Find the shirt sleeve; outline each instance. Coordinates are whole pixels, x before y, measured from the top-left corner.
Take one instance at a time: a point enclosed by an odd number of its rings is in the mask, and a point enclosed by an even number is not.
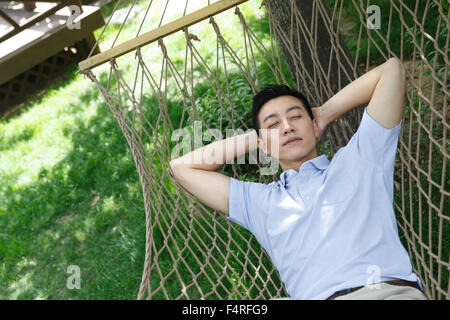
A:
[[[231,180],[229,196],[229,214],[226,218],[242,226],[253,233],[258,238],[263,229],[264,219],[263,209],[265,200],[267,200],[268,185],[262,183],[243,181],[235,179],[231,177]]]
[[[389,174],[393,173],[398,141],[401,130],[402,120],[394,127],[390,129],[385,128],[370,116],[367,112],[367,107],[366,107],[359,127],[357,131],[349,143],[353,143],[358,155],[377,166],[381,167],[385,173]]]

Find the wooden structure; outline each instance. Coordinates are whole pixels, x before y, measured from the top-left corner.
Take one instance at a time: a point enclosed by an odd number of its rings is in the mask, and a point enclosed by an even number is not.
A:
[[[96,42],[92,32],[105,24],[99,8],[94,6],[79,6],[81,14],[76,14],[70,10],[69,6],[82,4],[77,0],[67,0],[65,1],[42,1],[36,2],[34,11],[27,11],[20,2],[0,2],[0,117],[4,118],[15,111],[13,106],[16,106],[32,93],[44,88],[56,77],[64,72],[68,66],[85,59]],[[68,28],[68,20],[73,23]],[[80,28],[74,27],[79,22]],[[98,47],[94,52],[99,53]]]
[[[146,45],[180,30],[185,27],[188,27],[209,17],[220,13],[248,0],[230,0],[216,2],[204,8],[189,14],[169,23],[135,38],[131,39],[104,52],[88,58],[79,64],[81,70],[93,68],[106,62],[112,59],[120,56],[134,50],[138,47]]]

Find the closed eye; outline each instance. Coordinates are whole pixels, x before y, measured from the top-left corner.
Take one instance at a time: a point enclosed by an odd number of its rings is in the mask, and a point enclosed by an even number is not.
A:
[[[299,119],[303,116],[300,115],[298,116],[290,117],[293,119]],[[271,128],[279,124],[277,123],[279,122],[275,122],[275,123],[269,126],[268,128]]]

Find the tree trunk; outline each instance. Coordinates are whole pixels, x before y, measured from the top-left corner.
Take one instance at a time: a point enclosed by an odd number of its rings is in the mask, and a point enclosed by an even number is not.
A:
[[[296,88],[305,95],[312,106],[320,106],[341,89],[359,76],[357,70],[353,70],[354,60],[337,27],[336,22],[331,23],[332,13],[326,0],[263,0],[274,29],[277,43],[284,57],[285,62],[294,80]],[[349,125],[341,125],[341,129],[333,126],[334,133],[331,145],[337,146],[345,144],[359,125],[359,113],[355,110],[344,116]]]

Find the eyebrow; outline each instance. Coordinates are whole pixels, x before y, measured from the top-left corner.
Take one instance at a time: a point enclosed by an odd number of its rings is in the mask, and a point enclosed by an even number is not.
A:
[[[298,106],[293,106],[289,108],[285,111],[285,115],[286,114],[290,111],[298,109],[299,110],[303,110]],[[279,113],[274,113],[269,115],[263,120],[263,124],[267,120],[272,117],[276,117],[278,114]]]

